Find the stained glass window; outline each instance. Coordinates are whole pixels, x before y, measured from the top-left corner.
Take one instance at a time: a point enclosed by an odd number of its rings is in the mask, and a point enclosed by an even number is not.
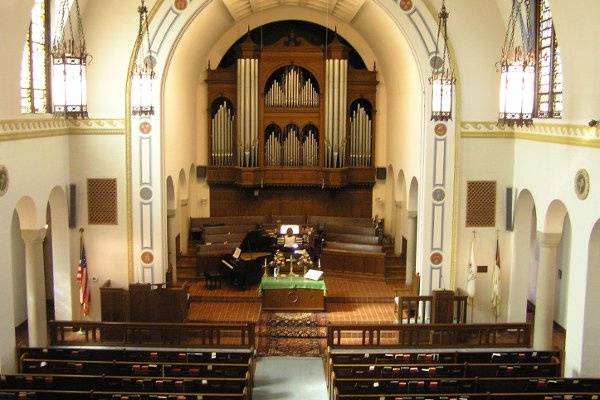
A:
[[[48,112],[48,100],[49,36],[49,22],[47,16],[48,4],[48,0],[35,0],[31,15],[31,22],[27,33],[25,45],[23,51],[21,75],[21,113],[44,113]]]
[[[536,0],[537,32],[537,83],[536,118],[561,118],[563,109],[563,82],[560,52],[557,42],[552,19],[552,14],[550,8],[550,0]]]

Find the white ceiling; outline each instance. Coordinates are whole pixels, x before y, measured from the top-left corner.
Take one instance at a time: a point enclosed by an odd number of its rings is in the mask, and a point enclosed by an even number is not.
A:
[[[348,23],[352,20],[366,0],[222,0],[234,20],[238,21],[252,14],[275,7],[285,5],[308,7],[334,16],[343,21]]]

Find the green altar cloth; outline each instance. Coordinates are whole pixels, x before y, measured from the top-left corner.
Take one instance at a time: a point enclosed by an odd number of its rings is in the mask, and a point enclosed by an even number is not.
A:
[[[268,277],[263,277],[259,289],[259,295],[263,289],[319,289],[324,291],[326,296],[326,286],[324,280],[317,281],[306,279],[301,276],[281,277],[275,278],[270,276]]]

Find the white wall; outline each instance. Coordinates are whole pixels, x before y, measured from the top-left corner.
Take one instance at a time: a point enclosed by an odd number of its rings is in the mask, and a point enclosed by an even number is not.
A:
[[[70,157],[69,168],[70,173],[69,181],[77,185],[77,229],[85,228],[85,238],[86,254],[88,262],[88,273],[90,277],[91,295],[90,319],[95,320],[100,318],[100,304],[99,287],[109,278],[113,286],[127,287],[128,283],[127,242],[127,212],[125,192],[125,140],[124,136],[69,136]],[[87,178],[117,178],[118,225],[88,225],[87,197]],[[79,256],[79,233],[75,230],[71,230],[71,256],[72,274],[75,274]],[[74,319],[80,319],[79,306],[75,305]],[[79,287],[74,286],[74,298],[78,299]]]

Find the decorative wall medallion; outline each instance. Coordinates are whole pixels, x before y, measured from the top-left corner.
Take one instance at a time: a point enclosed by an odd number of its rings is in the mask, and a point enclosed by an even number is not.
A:
[[[150,251],[144,251],[141,255],[140,257],[142,262],[147,265],[151,264],[154,260],[154,256],[152,252]]]
[[[153,196],[153,192],[151,188],[146,186],[140,189],[140,198],[144,201],[149,201],[151,200]]]
[[[441,68],[444,64],[444,60],[439,56],[438,55],[434,55],[430,60],[430,65],[433,69],[437,70]]]
[[[439,252],[435,252],[431,254],[430,259],[431,263],[436,266],[441,264],[443,261],[443,255]]]
[[[447,127],[446,125],[442,123],[439,123],[435,125],[434,131],[436,135],[441,137],[446,135],[447,131]]]
[[[413,6],[413,4],[412,0],[401,0],[400,3],[400,5],[401,9],[407,12],[411,10]]]
[[[434,190],[432,194],[432,197],[435,202],[442,202],[445,198],[445,191],[443,190],[444,189],[438,188]]]
[[[6,193],[8,189],[9,181],[8,171],[6,167],[2,165],[0,165],[0,196],[2,196]]]
[[[182,11],[186,9],[188,4],[188,1],[186,0],[175,0],[174,4],[175,8],[179,11]]]
[[[139,124],[139,132],[145,135],[150,134],[152,130],[152,126],[150,122],[146,121],[144,121]]]
[[[580,169],[576,174],[574,182],[574,189],[577,196],[580,200],[585,200],[589,194],[590,186],[590,180],[588,172],[584,169]]]

